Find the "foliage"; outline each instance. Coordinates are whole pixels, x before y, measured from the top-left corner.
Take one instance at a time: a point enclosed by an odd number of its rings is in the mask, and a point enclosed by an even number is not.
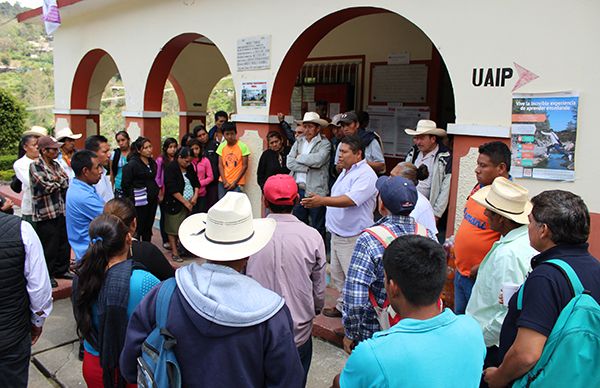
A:
[[[7,154],[5,155],[0,155],[0,170],[7,170],[12,169],[13,163],[17,160],[17,156],[15,155]]]
[[[7,182],[11,181],[13,174],[14,176],[14,172],[11,168],[10,170],[0,170],[0,181],[4,181]]]
[[[24,122],[25,114],[25,109],[21,103],[11,95],[0,88],[0,143],[2,146],[0,149],[0,153],[8,153],[17,148],[21,135],[25,129]]]
[[[161,120],[161,143],[168,137],[172,137],[179,140],[179,102],[177,96],[171,83],[167,80],[163,94],[162,111],[165,115]]]
[[[214,126],[214,113],[221,110],[226,112],[229,114],[235,111],[236,106],[235,101],[235,91],[231,75],[228,75],[220,80],[215,86],[209,97],[207,105],[207,116],[206,118],[207,128]]]

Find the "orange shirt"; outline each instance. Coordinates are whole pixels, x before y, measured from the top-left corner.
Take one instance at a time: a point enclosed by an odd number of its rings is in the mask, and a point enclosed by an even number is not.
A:
[[[225,180],[226,179],[229,183],[235,180],[243,168],[243,157],[250,155],[250,151],[246,144],[238,140],[233,146],[229,146],[226,141],[223,141],[217,149],[216,153],[223,158]],[[238,185],[245,185],[245,175],[238,180]],[[221,176],[218,180],[222,181]]]
[[[455,236],[455,243],[454,248],[456,269],[464,276],[469,276],[471,268],[476,265],[480,264],[495,242],[501,237],[500,233],[494,231],[489,228],[489,224],[487,218],[484,214],[485,208],[474,201],[471,197],[479,188],[479,184],[473,190],[467,201],[464,211],[464,217]]]

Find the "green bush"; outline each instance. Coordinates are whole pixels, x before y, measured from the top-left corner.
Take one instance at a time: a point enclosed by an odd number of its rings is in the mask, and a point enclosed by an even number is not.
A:
[[[14,162],[18,159],[16,155],[0,155],[0,171],[3,170],[12,170]]]
[[[24,130],[25,107],[10,94],[4,90],[0,88],[0,143],[2,146],[0,149],[0,154],[8,154],[14,152],[18,145],[18,143]]]
[[[14,171],[12,169],[10,170],[0,170],[0,181],[9,181],[11,180],[13,175],[14,175]]]

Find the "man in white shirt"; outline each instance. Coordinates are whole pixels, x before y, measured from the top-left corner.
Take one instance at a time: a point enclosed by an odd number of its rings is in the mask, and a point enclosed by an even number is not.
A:
[[[538,253],[530,244],[528,232],[528,217],[532,207],[529,201],[527,189],[503,177],[498,177],[492,183],[473,194],[472,199],[486,209],[484,213],[488,220],[491,229],[500,233],[502,237],[494,243],[491,249],[480,264],[476,280],[466,310],[466,314],[471,315],[481,326],[487,351],[484,368],[499,366],[498,351],[501,327],[508,311],[508,305],[498,303],[499,296],[504,285],[511,285],[516,286],[523,283],[531,268],[531,258]]]
[[[94,135],[87,138],[85,142],[85,149],[94,152],[97,156],[98,162],[102,167],[102,175],[98,183],[94,185],[96,191],[101,198],[106,202],[114,198],[114,193],[106,167],[105,167],[110,158],[110,146],[107,138],[101,135]]]
[[[52,311],[52,290],[41,243],[32,226],[28,223],[22,221],[16,216],[0,213],[0,279],[12,279],[0,289],[0,387],[27,387],[31,347],[40,337],[45,320]]]

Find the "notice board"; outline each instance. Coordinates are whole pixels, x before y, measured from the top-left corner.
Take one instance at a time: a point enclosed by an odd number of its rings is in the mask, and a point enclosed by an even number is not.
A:
[[[397,65],[377,64],[371,68],[371,81],[370,102],[374,104],[391,103],[410,103],[425,104],[427,101],[428,77],[428,64],[401,64]]]

